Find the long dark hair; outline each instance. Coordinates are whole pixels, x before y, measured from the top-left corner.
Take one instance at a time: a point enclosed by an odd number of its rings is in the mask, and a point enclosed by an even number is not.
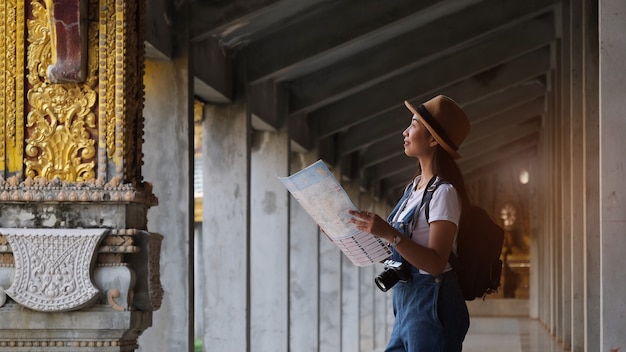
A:
[[[433,156],[432,167],[433,174],[440,177],[443,180],[453,185],[457,192],[460,198],[462,206],[462,215],[464,210],[468,209],[470,205],[470,202],[462,173],[452,156],[448,153],[439,145],[437,145]]]
[[[445,151],[439,144],[434,153],[432,166],[434,175],[436,175],[453,185],[459,194],[463,202],[469,203],[469,198],[462,173],[457,164],[450,154]]]

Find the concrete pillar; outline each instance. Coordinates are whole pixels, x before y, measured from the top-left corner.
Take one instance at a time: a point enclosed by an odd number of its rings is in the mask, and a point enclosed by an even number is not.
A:
[[[359,269],[359,316],[358,314],[360,340],[359,351],[375,351],[375,342],[374,337],[375,331],[375,301],[376,295],[383,294],[378,289],[373,282],[377,273],[373,264]],[[382,214],[377,211],[375,199],[370,195],[361,191],[358,197],[353,201],[357,202],[357,206],[362,210],[366,210],[377,214],[385,219],[387,214]]]
[[[374,335],[374,350],[378,351],[382,351],[387,344],[393,327],[394,319],[392,304],[392,295],[391,291],[387,292],[381,292],[374,284],[374,324],[375,328]],[[375,212],[385,219],[392,210],[390,206],[378,200],[374,208]],[[377,263],[371,266],[374,273],[374,277],[384,270],[384,265]]]
[[[288,192],[276,176],[288,175],[289,169],[289,141],[286,130],[275,131],[254,131],[252,135],[250,177],[250,301],[250,352],[274,351],[279,352],[288,350],[289,264],[289,247]]]
[[[359,316],[360,326],[360,341],[359,351],[367,352],[372,351],[382,351],[387,344],[393,323],[393,316],[391,302],[391,292],[386,293],[379,290],[374,283],[374,278],[384,270],[383,264],[376,263],[369,266],[360,268],[359,272],[360,276],[360,312]],[[380,200],[367,193],[362,192],[359,198],[358,205],[360,209],[374,212],[385,220],[392,208]]]
[[[570,7],[570,50],[569,54],[571,64],[569,74],[571,78],[569,91],[570,117],[570,171],[571,178],[570,192],[571,196],[570,209],[570,223],[572,236],[571,257],[571,282],[571,339],[569,343],[572,351],[583,351],[585,335],[584,292],[585,253],[584,248],[584,222],[585,200],[584,196],[585,182],[584,177],[585,173],[584,160],[584,123],[583,96],[584,92],[582,71],[583,67],[582,34],[582,0],[572,0]]]
[[[542,221],[543,227],[543,235],[541,238],[543,246],[541,248],[542,254],[541,258],[542,268],[542,298],[541,302],[542,309],[540,309],[542,321],[549,327],[551,323],[552,307],[552,288],[551,275],[553,267],[550,258],[552,258],[552,248],[551,244],[554,237],[554,210],[553,197],[551,197],[554,193],[550,191],[554,185],[552,172],[554,160],[553,151],[553,121],[552,117],[553,111],[553,104],[551,98],[548,104],[548,111],[546,115],[546,125],[545,132],[542,136],[542,145],[544,150],[543,154],[542,191],[543,204],[547,204],[548,208],[548,212],[543,213]]]
[[[626,120],[623,115],[626,110],[626,101],[623,97],[623,83],[626,79],[626,61],[622,58],[626,57],[626,2],[619,0],[601,0],[599,7],[599,19],[600,67],[599,76],[600,166],[600,200],[601,276],[601,345],[598,350],[606,351],[626,348],[626,339],[623,328],[626,324],[626,304],[623,298],[624,284],[624,275],[621,269],[626,248],[625,234],[626,222],[626,190],[624,183],[626,172],[623,166],[626,149]]]
[[[530,241],[529,256],[530,260],[529,277],[529,317],[533,319],[539,318],[540,300],[541,288],[540,290],[541,266],[541,238],[543,234],[542,219],[540,214],[544,211],[540,207],[541,201],[539,191],[539,187],[540,169],[543,165],[539,165],[539,161],[537,157],[533,157],[529,163],[529,173],[530,177],[529,188],[529,207],[530,229]]]
[[[250,343],[249,328],[249,227],[249,123],[246,116],[244,103],[239,100],[229,105],[205,105],[205,117],[203,125],[203,209],[202,243],[204,280],[198,283],[204,285],[204,301],[195,303],[204,306],[204,319],[205,329],[203,338],[205,350],[226,351],[247,351]]]
[[[554,289],[553,280],[553,273],[554,269],[553,260],[554,256],[555,220],[556,215],[554,200],[554,195],[557,193],[551,191],[555,185],[553,172],[555,163],[554,146],[554,109],[552,100],[550,100],[546,121],[546,133],[542,135],[545,148],[544,156],[543,181],[542,186],[543,204],[547,204],[548,208],[548,212],[544,213],[543,219],[542,254],[542,299],[542,308],[540,311],[542,314],[542,320],[547,327],[553,327],[552,321],[554,304],[553,299],[553,293]]]
[[[319,329],[320,339],[319,343],[320,351],[340,351],[341,345],[341,285],[341,264],[343,253],[328,239],[320,236],[320,275],[319,279],[320,291],[320,325]]]
[[[189,95],[185,73],[187,64],[185,59],[178,59],[174,61],[146,61],[146,73],[144,80],[146,88],[145,127],[145,157],[144,172],[147,178],[153,180],[154,191],[160,202],[159,207],[151,209],[148,215],[148,226],[167,234],[162,249],[163,262],[168,264],[162,267],[162,281],[167,293],[164,297],[162,308],[155,314],[153,323],[155,328],[148,331],[140,338],[141,351],[155,351],[164,349],[182,351],[190,349],[189,333],[193,326],[190,314],[192,308],[188,298],[192,291],[188,274],[193,272],[193,263],[189,251],[189,241],[193,241],[193,235],[187,231],[192,220],[193,212],[189,205],[191,175],[188,154],[194,143],[188,138],[189,124]]]
[[[202,223],[195,222],[194,227],[194,264],[193,273],[194,277],[193,284],[193,296],[194,308],[193,321],[194,341],[197,339],[202,341],[205,332],[204,309],[204,303],[205,291],[204,284],[206,276],[204,269],[204,258],[202,234]]]
[[[563,287],[567,281],[563,279],[564,269],[564,222],[568,220],[564,216],[563,204],[564,206],[563,191],[568,190],[563,183],[564,174],[563,147],[563,78],[563,68],[562,63],[563,47],[562,42],[558,42],[555,46],[555,54],[557,65],[555,69],[555,78],[553,82],[554,96],[554,102],[552,119],[554,119],[553,132],[553,155],[554,159],[551,189],[555,196],[553,200],[554,211],[552,239],[552,254],[551,258],[553,267],[551,284],[552,288],[552,315],[550,323],[550,331],[557,336],[561,337],[563,332],[563,314],[564,300]]]
[[[559,129],[560,175],[558,186],[560,190],[560,240],[559,257],[560,261],[558,271],[560,283],[559,309],[560,313],[557,323],[558,328],[557,334],[567,349],[571,344],[572,333],[571,328],[572,314],[572,243],[573,239],[572,216],[572,152],[571,143],[572,139],[571,132],[572,127],[570,99],[572,80],[571,74],[572,64],[570,53],[572,36],[570,25],[571,21],[570,11],[571,7],[571,0],[564,0],[562,4],[562,37],[560,41],[559,60],[559,72],[560,76],[559,85],[559,104],[560,112],[558,116],[560,123]]]
[[[300,205],[296,200],[291,197],[290,202],[289,231],[290,235],[289,264],[290,269],[289,284],[290,288],[289,297],[289,347],[290,351],[315,352],[319,351],[319,331],[320,299],[319,288],[320,264],[325,258],[320,257],[320,241],[330,242],[321,231],[313,219]],[[292,154],[289,174],[292,174],[310,165],[318,160],[316,152],[312,152]]]
[[[328,238],[321,238],[320,247],[320,326],[319,330],[320,336],[320,351],[341,351],[341,345],[342,333],[341,329],[342,311],[342,263],[344,255]],[[339,181],[341,178],[337,168],[331,168],[330,170]]]
[[[584,199],[585,219],[584,228],[585,234],[584,241],[585,268],[584,272],[585,322],[585,351],[596,351],[600,345],[600,304],[601,300],[600,241],[600,211],[599,172],[600,168],[599,155],[599,59],[598,2],[593,0],[583,0],[583,47],[583,85],[584,93],[583,97],[584,127],[584,164],[582,168],[584,175]]]
[[[359,300],[360,278],[359,271],[359,267],[355,266],[346,256],[342,254],[342,292],[341,296],[342,300],[342,328],[341,351],[359,351],[359,311],[360,307]],[[360,192],[358,183],[354,182],[343,182],[342,185],[350,198],[355,205],[360,208],[359,199]]]

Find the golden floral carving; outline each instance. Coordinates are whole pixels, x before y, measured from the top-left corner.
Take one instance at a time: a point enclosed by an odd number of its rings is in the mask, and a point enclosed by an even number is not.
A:
[[[23,150],[23,124],[24,100],[23,95],[16,93],[23,91],[24,83],[24,40],[24,2],[19,2],[15,0],[6,0],[0,6],[0,15],[2,23],[0,23],[0,50],[5,54],[3,59],[0,63],[0,86],[3,91],[4,98],[0,103],[0,120],[2,127],[0,166],[2,171],[8,171],[15,174],[22,170]]]
[[[101,6],[99,6],[99,33],[104,34],[100,36],[98,44],[99,48],[98,52],[100,65],[105,67],[99,71],[99,79],[100,83],[99,94],[99,110],[98,133],[99,137],[98,148],[98,162],[99,166],[98,173],[98,178],[106,179],[107,171],[107,154],[112,155],[115,150],[115,145],[114,124],[108,121],[114,118],[113,106],[114,92],[114,75],[108,74],[110,72],[114,72],[113,48],[108,43],[107,38],[114,38],[114,25],[109,25],[114,23],[114,11],[113,0],[100,0]]]
[[[84,92],[77,86],[70,86],[70,90],[66,90],[64,85],[51,85],[35,90],[31,90],[28,94],[28,99],[33,109],[28,116],[27,127],[34,127],[31,136],[27,139],[26,155],[37,160],[26,160],[26,175],[32,177],[40,176],[50,179],[57,177],[63,180],[72,181],[81,181],[95,178],[93,161],[84,162],[95,157],[94,141],[90,136],[85,127],[95,128],[95,116],[90,110],[95,103],[95,91],[89,90]]]
[[[83,84],[49,84],[46,71],[52,60],[51,55],[52,51],[49,22],[50,11],[38,0],[31,1],[33,19],[27,21],[29,46],[28,55],[28,81],[32,87],[26,95],[31,109],[28,114],[26,126],[29,130],[30,134],[26,141],[25,153],[27,157],[25,161],[26,177],[43,177],[49,179],[58,178],[69,182],[95,179],[95,164],[96,148],[92,132],[96,127],[96,119],[93,110],[96,103],[96,93],[93,88],[96,82],[94,73],[97,69],[97,60],[90,60],[87,81]],[[93,27],[90,25],[89,48],[95,48],[95,38]],[[95,57],[95,53],[90,50],[89,57]]]
[[[2,126],[2,132],[0,132],[0,170],[4,171],[6,167],[5,154],[5,146],[6,142],[5,137],[5,130],[7,122],[7,118],[5,112],[6,107],[5,94],[7,92],[3,92],[0,96],[0,126]],[[0,5],[0,52],[6,53],[6,41],[1,38],[6,38],[6,31],[7,27],[6,18],[6,2],[4,2]],[[5,76],[4,72],[7,72],[6,61],[6,55],[2,55],[0,58],[0,87],[6,87]]]
[[[136,186],[144,184],[141,174],[144,120],[142,115],[144,100],[142,80],[144,72],[144,26],[142,13],[145,9],[145,1],[105,0],[88,0],[88,61],[86,82],[57,84],[49,81],[47,69],[53,61],[52,25],[51,20],[53,0],[3,0],[0,4],[0,50],[6,53],[0,60],[0,117],[0,177],[17,176],[20,181],[26,178],[59,179],[70,182],[98,180],[102,185],[119,176],[122,183],[131,183]],[[134,196],[125,192],[119,199],[126,200]],[[19,198],[31,198],[31,193],[21,192]],[[12,199],[19,196],[12,190],[8,196]],[[77,196],[69,192],[66,198],[74,200]],[[84,195],[78,195],[77,201],[85,201]],[[41,195],[33,194],[35,200]]]

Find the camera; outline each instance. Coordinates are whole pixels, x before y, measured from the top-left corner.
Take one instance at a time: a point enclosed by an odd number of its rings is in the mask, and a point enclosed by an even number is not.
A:
[[[398,281],[408,281],[412,275],[410,265],[400,262],[389,259],[383,262],[385,270],[376,277],[374,281],[378,287],[381,291],[385,292],[392,288]]]

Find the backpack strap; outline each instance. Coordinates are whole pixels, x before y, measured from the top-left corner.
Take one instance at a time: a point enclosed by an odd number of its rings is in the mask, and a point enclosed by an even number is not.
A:
[[[428,224],[429,218],[429,204],[435,191],[439,185],[444,182],[434,182],[437,181],[438,177],[435,175],[429,181],[426,187],[426,189],[421,202],[419,210],[421,207],[425,206],[425,214],[427,222]]]

